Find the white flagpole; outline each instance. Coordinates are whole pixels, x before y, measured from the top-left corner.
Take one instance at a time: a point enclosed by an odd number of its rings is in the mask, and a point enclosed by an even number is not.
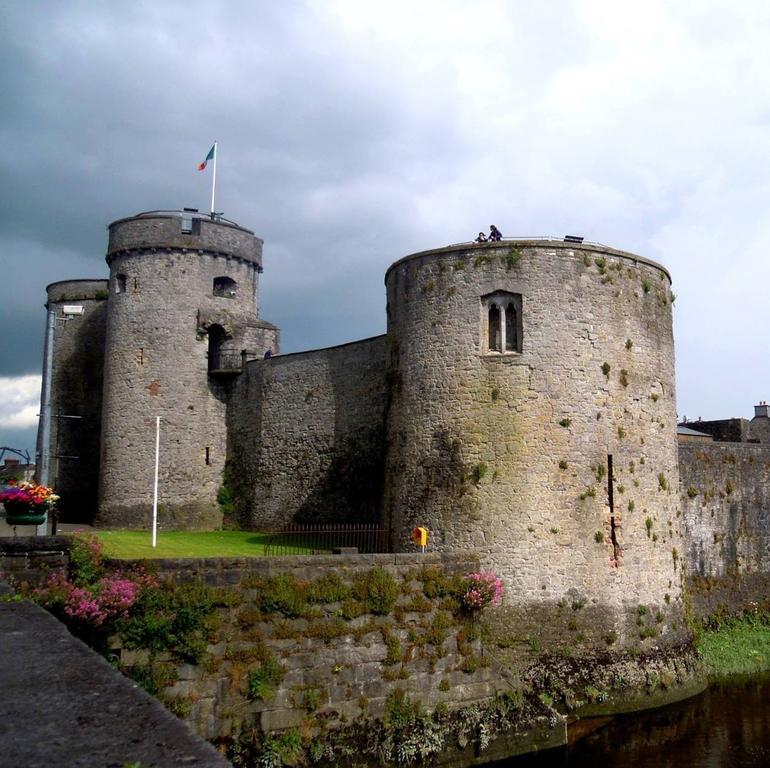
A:
[[[160,427],[160,415],[156,419],[156,435],[155,458],[154,490],[153,499],[152,542],[152,547],[155,548],[157,541],[157,524],[158,502],[158,485],[159,463],[159,449]]]
[[[216,180],[217,158],[217,140],[214,143],[213,169],[212,186],[211,209],[211,215],[213,219],[215,210],[215,192]]]

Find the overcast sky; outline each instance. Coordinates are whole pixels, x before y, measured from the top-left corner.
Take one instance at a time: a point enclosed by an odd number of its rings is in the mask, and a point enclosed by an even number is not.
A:
[[[679,414],[693,418],[752,417],[754,403],[770,397],[770,362],[763,335],[770,322],[766,269],[770,227],[770,2],[689,0],[622,2],[601,0],[452,2],[331,0],[312,2],[93,2],[0,0],[0,61],[4,85],[0,108],[0,252],[2,260],[0,387],[0,444],[32,449],[38,406],[46,284],[61,279],[105,276],[106,224],[118,218],[153,208],[208,207],[211,176],[195,170],[216,138],[219,142],[217,209],[264,238],[263,317],[281,326],[283,352],[336,344],[385,331],[383,273],[391,262],[411,252],[466,240],[494,221],[506,236],[575,234],[660,261],[674,276]]]

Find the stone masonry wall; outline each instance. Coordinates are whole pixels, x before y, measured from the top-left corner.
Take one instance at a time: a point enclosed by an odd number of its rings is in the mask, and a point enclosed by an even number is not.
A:
[[[370,750],[382,733],[375,721],[394,716],[390,708],[399,700],[408,708],[419,704],[428,714],[441,707],[446,711],[469,707],[465,733],[461,727],[446,735],[451,747],[437,756],[436,764],[467,765],[563,743],[566,732],[561,718],[535,699],[520,711],[521,728],[479,755],[473,742],[478,738],[473,716],[483,716],[484,707],[495,707],[496,696],[515,689],[483,650],[476,622],[448,611],[446,597],[431,590],[432,574],[464,575],[477,566],[464,557],[414,554],[253,559],[243,562],[237,582],[231,582],[232,564],[199,561],[193,571],[183,561],[159,563],[159,573],[177,580],[197,577],[218,585],[226,572],[232,606],[221,610],[204,659],[198,664],[175,664],[175,679],[159,696],[205,739],[247,744],[291,730],[322,746],[334,741],[335,733],[352,727],[353,760],[325,759],[323,765],[381,765]],[[354,589],[353,596],[335,599],[333,594],[304,606],[290,601],[275,611],[276,590],[339,576],[342,589]],[[380,571],[390,579],[397,592],[388,608],[364,610],[354,591],[357,579]],[[117,637],[114,648],[124,669],[174,662],[171,657],[123,647]],[[266,667],[280,670],[269,684],[252,685]],[[457,757],[467,743],[467,756]]]
[[[707,615],[716,611],[731,613],[738,612],[754,603],[767,607],[770,590],[770,446],[750,444],[713,443],[709,444],[684,444],[679,447],[681,504],[686,545],[685,554],[696,611],[699,615]]]
[[[53,348],[50,459],[49,483],[61,497],[59,504],[60,518],[64,521],[90,522],[96,513],[98,489],[104,354],[107,308],[107,280],[74,280],[48,285],[48,306],[56,312]],[[64,317],[63,310],[64,305],[83,306],[83,314]]]
[[[101,527],[140,527],[146,525],[151,510],[156,416],[161,416],[160,486],[159,525],[169,528],[217,528],[223,519],[216,498],[224,470],[226,441],[226,404],[235,374],[208,374],[208,356],[214,353],[214,333],[224,334],[221,349],[239,358],[240,350],[275,343],[277,331],[257,322],[258,264],[219,251],[228,245],[211,221],[197,239],[198,250],[159,248],[140,250],[114,250],[123,230],[130,227],[132,239],[139,236],[135,230],[150,227],[145,238],[152,240],[154,220],[137,219],[112,224],[109,262],[111,269],[106,348],[99,513],[96,522]],[[235,296],[213,295],[213,280],[224,276],[236,281]],[[254,249],[261,249],[261,241],[249,234]],[[178,229],[180,217],[168,217]],[[120,290],[119,274],[125,282],[125,290]],[[243,238],[245,230],[233,230]]]
[[[453,247],[417,254],[394,264],[387,273],[389,358],[387,375],[392,387],[386,430],[385,513],[397,548],[406,547],[412,527],[423,524],[431,530],[431,546],[443,550],[471,550],[506,577],[513,627],[534,623],[538,605],[550,615],[560,602],[585,604],[597,623],[618,634],[620,644],[637,644],[636,607],[653,603],[665,618],[657,643],[674,642],[681,626],[681,534],[679,517],[673,341],[669,275],[660,266],[629,254],[597,246],[534,241]],[[483,298],[500,291],[521,297],[523,324],[521,353],[486,353],[487,311]],[[613,511],[608,504],[608,454],[613,456]]]
[[[277,357],[249,364],[233,395],[228,413],[229,454],[231,491],[239,504],[230,523],[263,530],[298,522],[378,522],[383,468],[383,418],[385,403],[384,336],[322,350]]]

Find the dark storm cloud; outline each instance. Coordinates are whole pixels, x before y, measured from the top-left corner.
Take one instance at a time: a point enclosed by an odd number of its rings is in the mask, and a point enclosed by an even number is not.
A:
[[[0,248],[3,276],[0,316],[3,333],[2,376],[41,371],[44,287],[57,279],[105,276],[106,223],[142,210],[187,206],[208,210],[211,175],[194,170],[216,138],[219,142],[217,208],[265,239],[262,315],[281,326],[284,351],[336,344],[385,330],[383,274],[389,263],[410,252],[466,239],[495,221],[506,235],[558,235],[570,231],[663,261],[674,273],[679,351],[681,408],[687,412],[746,414],[770,374],[768,357],[757,354],[757,330],[770,322],[761,280],[768,236],[765,216],[770,54],[765,42],[768,19],[764,3],[747,2],[738,9],[707,2],[685,9],[658,2],[629,6],[604,0],[579,0],[558,4],[480,0],[476,3],[425,0],[374,5],[347,0],[316,2],[56,2],[4,3],[0,28],[0,65],[5,76],[0,104]],[[718,360],[746,361],[740,383]],[[719,282],[720,312],[714,312],[714,280]]]
[[[221,142],[217,208],[266,239],[265,300],[277,323],[287,319],[283,340],[289,349],[305,345],[300,320],[281,293],[269,296],[270,275],[278,276],[282,267],[270,254],[284,254],[287,264],[307,263],[317,282],[313,290],[291,289],[310,314],[322,315],[325,305],[342,309],[339,321],[329,316],[325,333],[316,334],[319,344],[345,340],[352,329],[342,316],[372,314],[369,306],[355,311],[357,290],[346,272],[357,263],[357,273],[381,292],[382,271],[389,261],[403,255],[397,244],[414,224],[408,189],[416,174],[433,184],[446,174],[441,159],[454,143],[451,129],[437,125],[435,133],[417,125],[410,137],[410,115],[399,106],[402,80],[386,71],[359,67],[322,18],[314,19],[312,10],[289,12],[271,3],[243,4],[236,14],[206,4],[116,4],[41,3],[11,6],[7,15],[0,64],[11,77],[2,139],[13,151],[2,159],[0,243],[15,242],[14,254],[31,248],[39,256],[31,288],[40,298],[61,250],[79,253],[87,263],[67,277],[104,275],[105,223],[140,210],[187,205],[207,207],[209,178],[194,170],[215,137]],[[13,339],[33,318],[28,306],[42,301],[26,291],[23,312],[5,311],[2,318]],[[12,372],[39,368],[39,344],[17,355]],[[339,202],[340,189],[348,178],[365,179],[370,192]],[[368,329],[382,330],[384,317],[362,321]],[[394,222],[392,205],[402,208]],[[288,290],[287,280],[275,282]]]

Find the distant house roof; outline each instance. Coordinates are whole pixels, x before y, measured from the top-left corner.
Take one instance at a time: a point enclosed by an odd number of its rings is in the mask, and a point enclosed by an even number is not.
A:
[[[30,480],[35,471],[35,464],[25,464],[20,463],[16,464],[7,464],[0,466],[0,483],[2,483],[8,479],[13,479]]]
[[[702,432],[697,431],[693,429],[679,425],[677,427],[677,435],[680,435],[692,437],[698,437],[710,440],[714,438],[709,434]]]

